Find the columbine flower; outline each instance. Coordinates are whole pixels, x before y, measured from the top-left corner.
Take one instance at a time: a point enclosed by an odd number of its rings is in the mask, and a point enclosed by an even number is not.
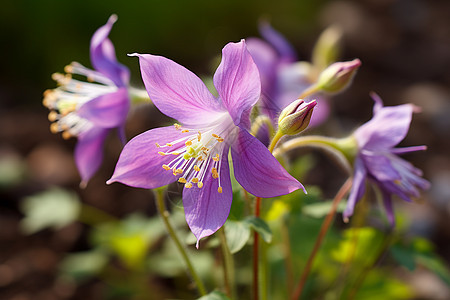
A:
[[[123,142],[125,143],[123,129],[129,108],[129,97],[127,87],[129,79],[129,72],[126,67],[117,62],[113,45],[108,37],[110,30],[117,19],[117,15],[112,15],[106,24],[98,29],[91,38],[90,51],[91,62],[96,71],[88,69],[77,63],[73,63],[65,67],[66,75],[55,73],[52,78],[58,82],[59,87],[52,90],[47,90],[44,94],[43,104],[50,109],[49,120],[53,122],[50,128],[53,133],[62,132],[63,138],[78,137],[78,142],[75,149],[75,161],[82,179],[82,185],[86,184],[101,164],[103,155],[102,146],[109,131],[113,128],[119,128],[119,133]],[[72,78],[73,75],[85,76],[88,82],[82,81]]]
[[[139,57],[143,80],[149,95],[156,107],[168,116],[178,120],[181,124],[149,130],[135,137],[124,147],[113,175],[107,183],[120,182],[130,186],[151,189],[166,185],[177,180],[184,184],[183,199],[187,223],[198,240],[212,234],[222,226],[228,217],[232,199],[232,190],[229,165],[229,152],[231,152],[235,178],[248,192],[260,197],[273,197],[289,193],[303,186],[286,171],[271,154],[266,147],[248,132],[250,110],[260,97],[260,82],[257,68],[246,48],[244,40],[238,43],[229,43],[224,47],[222,61],[214,76],[214,84],[219,96],[215,98],[199,78],[188,70],[167,58],[146,54],[133,54]]]
[[[303,61],[298,61],[297,56],[293,47],[284,37],[267,23],[261,23],[260,28],[260,32],[267,42],[257,38],[251,38],[247,40],[248,48],[260,72],[262,88],[262,94],[260,106],[263,113],[275,121],[280,111],[296,99],[309,87],[314,83],[314,66],[307,62]],[[317,105],[310,126],[316,126],[323,122],[327,117],[329,113],[329,108],[325,98],[320,95],[315,95],[313,99],[317,99]]]
[[[394,148],[406,135],[409,129],[413,111],[413,105],[407,104],[391,107],[384,107],[380,98],[374,94],[373,97],[375,102],[374,109],[374,115],[372,119],[357,129],[353,135],[357,142],[358,150],[354,164],[354,182],[348,200],[347,206],[343,215],[345,220],[352,215],[356,202],[361,199],[365,191],[365,181],[367,179],[375,183],[379,188],[383,197],[383,201],[387,214],[388,219],[392,226],[395,224],[391,195],[396,195],[407,201],[411,201],[411,197],[419,197],[419,193],[418,189],[424,190],[429,187],[429,182],[422,178],[422,171],[414,167],[414,166],[396,155],[421,150],[426,150],[426,146],[419,146],[403,148]]]

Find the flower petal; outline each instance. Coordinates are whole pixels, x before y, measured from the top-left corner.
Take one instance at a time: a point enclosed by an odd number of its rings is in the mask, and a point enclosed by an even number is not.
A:
[[[113,44],[108,37],[113,25],[117,20],[117,15],[112,15],[106,24],[98,29],[94,34],[91,40],[90,49],[90,56],[92,64],[94,68],[112,80],[113,80],[116,85],[120,87],[127,85],[129,81],[129,76],[130,76],[128,68],[121,64],[117,61]]]
[[[400,180],[401,178],[400,174],[392,164],[388,156],[381,154],[377,154],[362,150],[361,158],[363,161],[368,173],[369,173],[379,181],[389,181]]]
[[[202,81],[193,73],[175,62],[164,57],[147,54],[131,54],[139,57],[141,73],[145,86],[150,98],[162,113],[183,123],[190,126],[199,126],[210,123],[217,117],[217,113],[221,110],[220,104],[209,91]]]
[[[261,22],[259,27],[260,33],[277,51],[280,55],[281,59],[287,62],[292,62],[297,60],[297,56],[295,51],[293,47],[283,35],[276,30],[267,22]]]
[[[222,188],[222,193],[218,193],[219,179],[215,179],[211,176],[206,176],[204,182],[202,189],[195,186],[191,188],[184,188],[183,193],[183,203],[187,222],[191,230],[197,239],[197,247],[198,249],[200,239],[207,236],[211,235],[215,232],[225,223],[230,211],[232,200],[232,189],[229,170],[228,155],[228,149],[225,149],[221,155],[222,159],[220,171],[220,184]],[[211,174],[212,164],[210,164],[206,174]]]
[[[363,163],[358,156],[355,161],[355,167],[354,165],[355,172],[354,174],[352,187],[349,195],[346,208],[344,212],[343,211],[343,216],[344,220],[348,220],[349,217],[353,215],[354,208],[356,204],[363,196],[365,191],[365,187],[366,171],[364,167]]]
[[[74,155],[76,164],[80,174],[82,181],[81,185],[85,186],[89,180],[94,174],[98,169],[103,159],[103,145],[106,137],[109,131],[108,129],[99,128],[94,127],[94,128],[84,133],[78,137],[78,141],[76,145]]]
[[[392,148],[393,147],[403,140],[407,133],[411,122],[413,110],[413,106],[409,104],[402,105],[379,108],[377,112],[371,120],[356,130],[355,134],[360,148],[364,148],[372,150]]]
[[[226,108],[230,114],[236,126],[240,124],[242,116],[247,117],[252,107],[259,99],[261,91],[261,84],[258,69],[246,47],[245,40],[238,43],[229,43],[222,49],[222,60],[214,76],[214,83],[222,103]],[[245,118],[243,123],[246,123]]]
[[[236,141],[232,144],[231,149],[235,179],[240,183],[242,187],[250,193],[258,197],[268,198],[288,194],[300,188],[306,192],[301,183],[299,182],[286,171],[263,144],[245,130],[240,129]]]
[[[111,128],[118,127],[125,123],[126,117],[129,110],[130,104],[128,93],[126,88],[120,88],[118,91],[100,96],[84,104],[79,108],[78,113],[80,116],[89,120],[97,126],[105,128]]]
[[[120,156],[113,175],[107,182],[107,184],[114,182],[120,182],[129,186],[150,189],[160,187],[168,184],[177,180],[179,176],[174,176],[171,170],[166,170],[162,168],[162,164],[168,164],[176,157],[173,155],[160,156],[159,152],[170,148],[158,148],[156,144],[165,145],[181,138],[183,134],[172,126],[153,129],[145,132],[135,137],[126,144]],[[180,142],[172,146],[169,150],[175,150],[180,146],[184,146],[184,140],[180,140]]]

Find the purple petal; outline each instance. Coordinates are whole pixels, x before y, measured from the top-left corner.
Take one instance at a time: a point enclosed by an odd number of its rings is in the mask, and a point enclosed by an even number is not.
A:
[[[118,87],[126,86],[129,81],[129,70],[123,65],[117,62],[114,47],[108,36],[114,23],[118,20],[116,15],[112,15],[106,24],[98,29],[94,34],[91,40],[90,51],[91,62],[95,69],[102,73],[113,81]]]
[[[252,107],[258,100],[260,96],[261,88],[259,73],[258,69],[246,47],[244,40],[238,43],[229,43],[222,49],[222,60],[214,76],[214,84],[222,102],[230,114],[235,125],[240,125],[242,115],[246,116],[250,111]]]
[[[383,190],[381,190],[383,198],[383,204],[385,208],[387,217],[391,227],[394,227],[395,225],[395,218],[391,196],[390,194]]]
[[[288,194],[300,188],[306,192],[303,186],[283,168],[275,158],[263,144],[245,130],[240,129],[237,138],[231,147],[231,151],[233,162],[234,174],[236,179],[245,190],[258,197],[268,198]]]
[[[401,179],[401,177],[397,170],[392,166],[391,161],[388,157],[382,154],[377,154],[368,152],[363,150],[361,157],[368,172],[378,180],[381,181],[392,181]]]
[[[195,186],[189,189],[184,187],[183,194],[183,203],[187,222],[191,230],[197,239],[197,247],[198,249],[200,239],[207,236],[211,235],[219,229],[225,222],[229,214],[232,201],[232,189],[229,170],[228,155],[228,149],[225,149],[221,155],[222,159],[220,171],[220,182],[222,189],[222,193],[218,193],[219,179],[214,179],[210,175],[213,164],[210,164],[203,182],[204,184],[202,188]]]
[[[82,105],[78,111],[80,116],[89,120],[99,127],[110,128],[118,127],[123,124],[124,124],[129,110],[130,104],[128,96],[128,92],[126,88],[120,88],[118,91],[100,96]]]
[[[419,146],[414,146],[408,147],[394,148],[390,149],[390,152],[396,154],[402,154],[419,151],[423,151],[427,150],[427,146],[423,145]]]
[[[185,139],[182,139],[171,147],[157,147],[156,143],[163,146],[167,143],[171,143],[183,137],[183,133],[172,126],[166,127],[158,128],[147,131],[135,137],[126,144],[120,156],[113,175],[107,184],[114,182],[120,182],[129,186],[150,189],[160,187],[168,184],[177,180],[179,176],[174,176],[171,170],[166,170],[162,168],[163,164],[168,164],[177,157],[173,154],[162,156],[157,152],[171,151],[175,151],[180,147],[184,146]]]
[[[261,36],[263,36],[277,51],[281,57],[281,59],[288,62],[292,62],[297,60],[297,56],[295,51],[293,47],[282,34],[277,31],[266,22],[261,22],[259,27]]]
[[[360,148],[364,148],[372,150],[392,148],[400,142],[405,137],[408,132],[410,124],[412,118],[413,106],[408,104],[403,105],[380,108],[372,119],[356,130],[355,135],[358,141]]]
[[[133,54],[133,56],[138,56],[139,58],[142,77],[147,91],[152,101],[162,113],[187,125],[194,126],[199,126],[210,123],[217,118],[217,114],[221,109],[220,104],[209,91],[202,81],[194,74],[182,66],[164,57],[147,54]]]
[[[346,208],[344,212],[343,211],[343,216],[344,220],[348,219],[349,217],[353,215],[355,205],[363,196],[365,191],[365,187],[366,171],[362,162],[358,156],[355,161],[355,167],[354,165],[355,172],[354,174],[352,187],[349,195]]]
[[[78,137],[78,141],[75,148],[75,162],[79,171],[82,181],[81,185],[84,186],[94,174],[98,169],[103,159],[103,145],[106,137],[109,131],[108,129],[94,127],[94,128],[84,133]]]
[[[370,95],[373,100],[374,100],[373,115],[377,115],[376,114],[379,110],[383,108],[383,102],[380,96],[374,92],[371,92]]]

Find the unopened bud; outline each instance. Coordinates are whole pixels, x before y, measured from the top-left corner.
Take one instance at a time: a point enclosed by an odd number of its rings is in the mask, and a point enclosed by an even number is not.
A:
[[[315,67],[320,71],[324,69],[328,66],[336,61],[339,57],[341,48],[340,43],[342,36],[342,30],[336,25],[334,25],[329,27],[324,31],[321,34],[314,47],[312,55],[312,62]]]
[[[356,59],[346,62],[338,62],[334,63],[325,69],[319,76],[317,83],[317,88],[321,91],[329,93],[336,93],[341,91],[348,87],[351,83],[361,63],[360,59]]]
[[[297,99],[285,108],[281,113],[278,120],[278,130],[282,133],[288,135],[294,135],[299,133],[306,129],[310,122],[313,110],[317,103],[316,100],[314,100],[308,103],[301,99]]]

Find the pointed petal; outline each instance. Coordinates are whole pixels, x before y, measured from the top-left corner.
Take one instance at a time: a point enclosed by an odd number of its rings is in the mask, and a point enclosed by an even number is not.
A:
[[[168,164],[177,157],[173,154],[162,156],[157,152],[162,151],[176,150],[179,146],[184,146],[184,139],[171,147],[157,148],[156,143],[163,145],[174,141],[183,137],[183,133],[172,126],[166,127],[158,128],[147,131],[135,137],[126,144],[120,156],[113,175],[107,184],[114,182],[120,182],[129,186],[150,189],[160,187],[168,184],[177,180],[179,176],[174,176],[171,170],[166,170],[162,168],[162,164]]]
[[[258,69],[246,47],[245,40],[238,43],[229,43],[222,49],[222,60],[214,76],[214,84],[216,88],[223,105],[227,109],[231,116],[235,125],[240,125],[242,116],[247,118],[250,111],[253,106],[259,99],[261,91],[261,84]]]
[[[297,56],[295,51],[292,45],[287,40],[283,35],[276,30],[267,22],[261,22],[259,27],[260,33],[277,51],[281,57],[281,59],[287,62],[292,62],[297,60]]]
[[[103,145],[106,137],[109,131],[108,129],[94,127],[94,128],[86,132],[78,137],[78,141],[76,145],[74,155],[76,164],[80,174],[82,181],[82,185],[85,185],[98,169],[103,159]]]
[[[147,54],[132,54],[139,57],[141,73],[145,86],[150,98],[162,113],[187,125],[194,126],[199,126],[210,123],[217,117],[217,112],[221,111],[220,104],[209,91],[202,81],[193,73],[175,62],[164,57]]]
[[[117,15],[112,15],[106,24],[98,29],[94,34],[91,40],[90,49],[90,56],[92,64],[96,70],[102,73],[107,77],[114,81],[115,84],[120,87],[127,85],[129,81],[129,76],[130,76],[128,68],[121,64],[117,61],[113,44],[108,37],[113,25],[117,19]]]
[[[222,159],[220,171],[220,182],[222,189],[222,193],[218,193],[219,179],[213,179],[211,175],[212,163],[208,168],[203,187],[199,188],[195,186],[189,189],[184,187],[183,194],[183,203],[187,222],[191,230],[197,239],[197,249],[199,244],[199,240],[204,237],[211,235],[215,232],[225,223],[230,211],[232,200],[232,189],[229,170],[228,157],[228,151],[226,148],[221,155]]]
[[[368,172],[373,176],[379,181],[392,181],[401,179],[399,172],[394,167],[391,163],[391,161],[388,156],[383,155],[379,155],[372,153],[363,150],[361,157]]]
[[[409,104],[405,104],[403,105],[386,107],[380,108],[371,120],[360,127],[355,133],[360,148],[364,148],[372,150],[392,148],[404,139],[404,138],[408,132],[412,117],[413,110],[413,106]]]
[[[126,117],[129,110],[130,104],[128,96],[128,92],[126,88],[120,88],[118,91],[100,96],[84,104],[79,108],[78,113],[81,117],[88,119],[96,125],[105,128],[111,128],[118,127],[125,123]]]
[[[363,196],[365,191],[365,187],[366,171],[362,162],[358,156],[355,161],[355,165],[354,169],[355,169],[352,187],[349,195],[346,208],[344,212],[343,211],[343,216],[344,220],[348,220],[349,217],[353,215],[355,205]]]
[[[300,188],[306,192],[303,186],[283,168],[275,158],[263,144],[245,130],[240,129],[237,138],[231,147],[231,151],[233,162],[234,175],[243,188],[252,194],[258,197],[268,198],[288,194]]]

